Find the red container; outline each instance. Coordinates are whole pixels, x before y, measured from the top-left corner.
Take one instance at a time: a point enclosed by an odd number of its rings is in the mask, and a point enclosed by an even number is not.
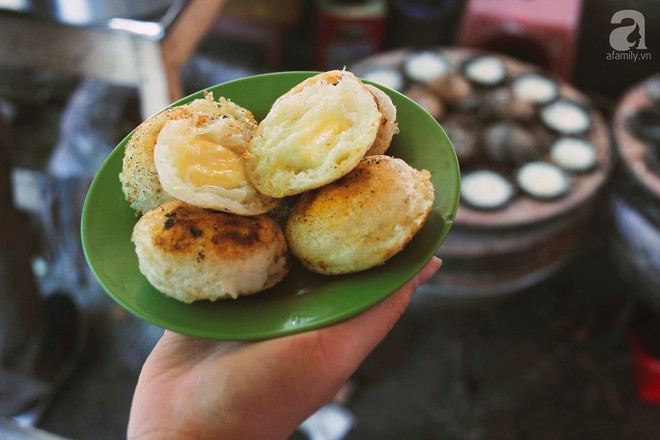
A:
[[[567,80],[571,78],[577,49],[582,0],[467,0],[463,18],[458,34],[457,45],[462,46],[480,48],[507,53],[542,66]]]
[[[628,337],[629,347],[632,358],[634,376],[636,391],[639,399],[643,402],[651,404],[660,404],[660,358],[656,358],[647,351],[640,341],[637,331],[632,326],[628,332]]]
[[[315,63],[318,70],[340,69],[358,60],[379,52],[383,49],[386,19],[386,2],[382,0],[347,1],[331,0],[317,0],[318,14]]]

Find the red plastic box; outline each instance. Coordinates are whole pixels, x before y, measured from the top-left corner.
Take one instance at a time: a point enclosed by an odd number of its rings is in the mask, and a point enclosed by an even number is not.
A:
[[[463,46],[487,49],[507,53],[542,66],[569,81],[574,67],[577,48],[577,42],[582,4],[582,0],[468,0],[466,6],[461,26],[458,33],[457,44]]]

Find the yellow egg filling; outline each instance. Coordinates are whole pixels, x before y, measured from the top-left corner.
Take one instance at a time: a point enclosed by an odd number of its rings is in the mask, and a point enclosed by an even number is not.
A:
[[[178,171],[179,177],[197,187],[209,186],[220,187],[230,190],[243,186],[247,179],[243,158],[237,153],[221,145],[210,134],[201,134],[190,139],[188,143],[180,148],[174,149],[173,154],[172,164]]]

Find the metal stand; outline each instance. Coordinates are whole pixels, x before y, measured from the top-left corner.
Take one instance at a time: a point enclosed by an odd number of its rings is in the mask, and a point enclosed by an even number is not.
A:
[[[146,118],[183,96],[180,74],[183,65],[207,31],[226,0],[173,0],[157,18],[144,19],[126,18],[104,18],[100,21],[74,22],[59,15],[51,14],[45,18],[37,15],[35,10],[4,7],[0,5],[0,64],[23,68],[49,69],[75,75],[94,77],[116,84],[137,87],[140,96],[142,116]],[[87,1],[90,12],[98,7],[98,2]],[[127,9],[131,3],[125,2]]]

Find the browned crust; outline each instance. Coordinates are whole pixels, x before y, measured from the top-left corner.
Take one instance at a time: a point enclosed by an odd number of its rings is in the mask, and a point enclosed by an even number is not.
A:
[[[170,201],[145,214],[142,221],[150,222],[151,235],[154,248],[167,255],[184,254],[197,254],[198,258],[216,258],[226,260],[237,260],[244,259],[257,249],[267,247],[275,239],[278,226],[269,216],[241,216],[192,206],[180,201]]]
[[[417,225],[413,227],[413,220],[400,234],[396,243],[389,247],[378,246],[390,237],[394,222],[398,223],[403,218],[394,218],[383,213],[383,204],[389,200],[388,191],[401,191],[403,181],[413,186],[416,195],[427,200],[432,200],[434,196],[428,172],[416,170],[411,175],[407,165],[389,156],[377,155],[363,158],[359,165],[349,174],[319,189],[303,194],[294,207],[286,226],[286,234],[290,250],[309,270],[328,275],[364,270],[362,257],[366,257],[369,261],[381,263],[398,253],[420,229],[430,214],[430,210],[419,214]],[[333,261],[332,249],[334,241],[339,249],[343,240],[356,241],[361,249],[354,257],[350,271],[343,263],[339,268]],[[410,212],[410,201],[408,197],[397,197],[398,207],[405,212]],[[317,248],[315,236],[324,244]]]

